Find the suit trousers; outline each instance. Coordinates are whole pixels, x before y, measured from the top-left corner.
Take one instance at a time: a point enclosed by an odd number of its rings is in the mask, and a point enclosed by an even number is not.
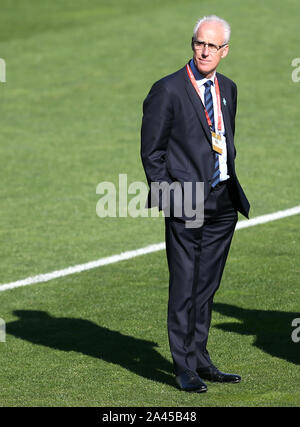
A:
[[[165,218],[166,248],[169,272],[168,333],[170,348],[174,365],[174,371],[176,375],[187,369],[194,371],[199,368],[203,368],[212,364],[207,348],[208,335],[211,321],[213,298],[220,284],[223,272],[237,220],[237,212],[232,203],[226,182],[219,187],[211,191],[204,205],[204,221],[202,226],[198,228],[186,228],[185,223],[178,218]]]

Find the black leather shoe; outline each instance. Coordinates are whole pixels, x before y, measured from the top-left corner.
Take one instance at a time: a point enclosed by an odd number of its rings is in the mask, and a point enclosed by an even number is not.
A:
[[[236,374],[224,373],[220,371],[214,366],[213,365],[206,368],[201,368],[197,369],[197,372],[200,377],[207,380],[216,382],[227,383],[238,383],[242,380],[240,376]]]
[[[190,392],[195,392],[199,393],[208,391],[207,390],[207,386],[206,385],[197,374],[198,373],[188,370],[187,370],[176,376],[176,381],[180,388],[182,390]]]

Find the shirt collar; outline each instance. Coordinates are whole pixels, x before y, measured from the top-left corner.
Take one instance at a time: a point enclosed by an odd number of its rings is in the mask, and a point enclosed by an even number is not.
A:
[[[199,86],[199,83],[201,86],[205,84],[206,81],[211,80],[213,83],[214,86],[215,72],[212,77],[208,79],[199,72],[195,64],[193,59],[191,59],[189,64],[193,73],[194,76]]]

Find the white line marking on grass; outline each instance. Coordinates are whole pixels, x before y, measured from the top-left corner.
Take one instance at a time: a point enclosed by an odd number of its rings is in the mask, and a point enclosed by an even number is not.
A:
[[[256,217],[252,219],[248,220],[239,221],[237,224],[236,229],[240,229],[249,227],[269,222],[283,218],[295,215],[300,214],[300,206],[297,206],[286,210],[278,211],[277,212]]]
[[[44,282],[89,270],[136,257],[165,249],[165,242],[151,245],[135,250],[125,252],[86,263],[48,273],[30,277],[25,279],[0,285],[0,292],[3,291],[20,287]],[[300,214],[300,205],[293,208],[264,215],[248,220],[239,221],[237,224],[236,229],[241,229],[269,222],[294,215]]]

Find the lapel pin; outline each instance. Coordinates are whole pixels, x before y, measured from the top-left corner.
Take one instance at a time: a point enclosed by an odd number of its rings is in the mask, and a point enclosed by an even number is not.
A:
[[[225,98],[223,98],[223,102],[224,106],[226,106],[227,102]]]

